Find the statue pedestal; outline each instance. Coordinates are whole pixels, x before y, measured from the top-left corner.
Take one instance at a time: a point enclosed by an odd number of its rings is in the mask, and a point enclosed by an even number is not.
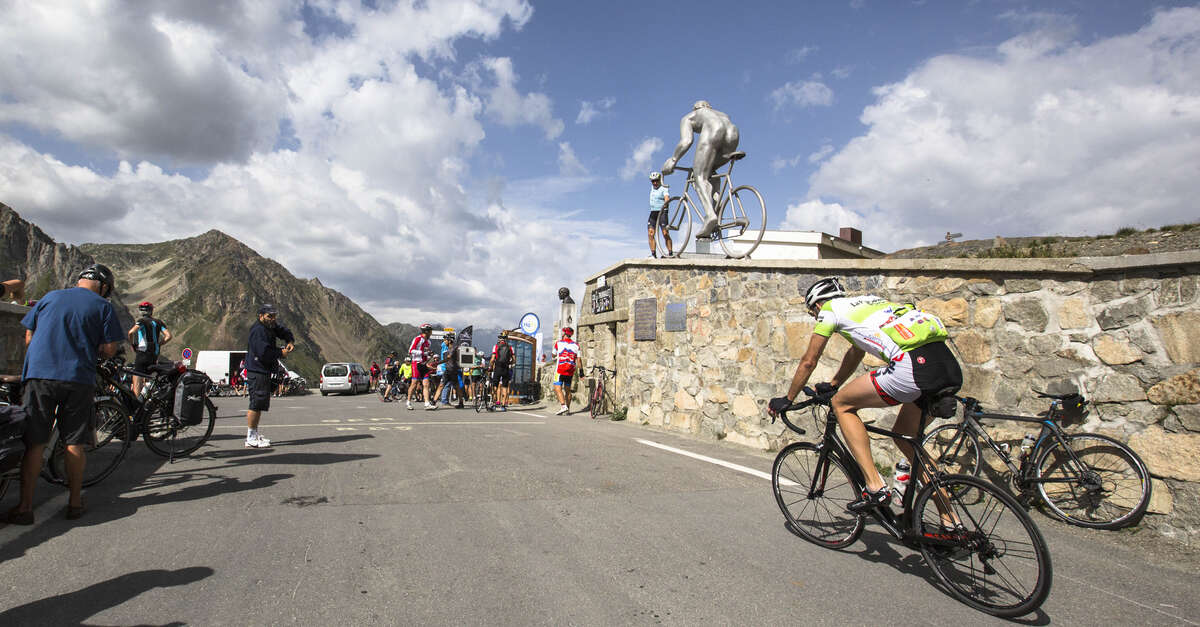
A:
[[[724,251],[719,244],[712,240],[705,238],[694,239],[692,256],[719,258],[725,258],[726,256]]]

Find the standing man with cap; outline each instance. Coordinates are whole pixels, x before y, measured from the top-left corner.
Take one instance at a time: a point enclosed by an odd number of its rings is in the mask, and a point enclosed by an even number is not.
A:
[[[116,312],[107,299],[114,289],[114,276],[107,267],[95,263],[79,273],[76,287],[47,293],[24,317],[26,352],[22,374],[24,389],[23,404],[29,417],[24,438],[26,450],[22,459],[20,501],[6,516],[8,524],[29,525],[35,521],[32,507],[36,482],[42,465],[44,448],[50,438],[52,426],[55,420],[66,447],[66,467],[69,495],[66,519],[77,519],[84,514],[81,492],[87,445],[94,445],[94,400],[97,357],[106,359],[115,355],[123,336]]]
[[[278,359],[287,355],[294,350],[294,336],[290,330],[277,323],[278,310],[271,304],[264,304],[258,310],[258,321],[250,328],[246,363],[249,407],[247,413],[248,432],[245,447],[250,448],[267,448],[271,446],[271,441],[259,434],[258,429],[261,413],[269,410],[272,387],[272,376],[278,367]],[[281,339],[287,343],[282,349],[276,346],[275,339]]]
[[[667,207],[669,199],[669,188],[662,183],[662,175],[658,172],[650,172],[649,179],[652,186],[649,199],[649,216],[647,226],[648,239],[651,257],[657,258],[655,235],[656,227],[661,230],[667,250],[666,257],[673,257],[673,245],[668,232],[668,212]]]
[[[134,370],[138,372],[148,372],[150,367],[158,361],[162,345],[170,341],[172,336],[162,321],[153,317],[153,304],[144,300],[138,307],[140,317],[132,328],[127,333],[128,340],[134,348],[135,353]],[[142,385],[146,378],[133,374],[133,391],[136,396],[140,396]]]

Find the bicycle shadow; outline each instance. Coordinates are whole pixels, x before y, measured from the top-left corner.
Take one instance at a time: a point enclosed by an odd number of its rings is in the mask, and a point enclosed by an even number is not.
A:
[[[0,613],[0,624],[13,625],[33,625],[44,624],[67,625],[83,625],[87,619],[108,609],[119,606],[139,595],[155,588],[181,586],[196,582],[213,575],[215,571],[210,567],[195,566],[173,570],[146,570],[129,573],[71,592],[53,596],[12,608]],[[173,626],[186,624],[177,620],[161,624]]]
[[[856,556],[869,562],[891,566],[901,573],[919,577],[951,599],[954,598],[928,565],[919,551],[908,549],[908,555],[903,555],[896,549],[897,545],[904,547],[891,534],[865,529],[859,540],[864,545],[864,549],[860,551],[844,548],[840,552]],[[1021,624],[1042,626],[1050,623],[1050,617],[1039,607],[1030,618],[1011,618],[1002,620]],[[801,539],[805,539],[793,526],[790,521],[784,521],[784,528]]]

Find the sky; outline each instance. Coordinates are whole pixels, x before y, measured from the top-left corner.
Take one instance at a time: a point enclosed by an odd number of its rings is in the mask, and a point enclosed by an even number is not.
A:
[[[303,278],[315,277],[352,298],[380,321],[513,327],[528,310],[553,325],[561,285],[581,300],[585,278],[624,258],[647,256],[648,172],[660,169],[680,138],[679,121],[700,98],[732,117],[748,157],[737,164],[733,179],[763,192],[770,229],[863,230],[865,245],[887,251],[935,243],[951,230],[967,239],[1028,235],[1082,235],[1200,220],[1200,7],[1196,3],[1123,0],[1022,1],[846,0],[779,2],[541,2],[522,0],[237,0],[134,2],[118,0],[0,0],[0,199],[61,242],[141,243],[188,237],[219,228]],[[665,178],[680,190],[682,173]]]

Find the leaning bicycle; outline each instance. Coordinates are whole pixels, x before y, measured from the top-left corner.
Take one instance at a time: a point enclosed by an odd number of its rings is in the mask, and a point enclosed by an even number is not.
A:
[[[594,365],[589,370],[595,382],[594,388],[590,394],[589,403],[589,409],[590,417],[594,419],[601,414],[608,376],[609,373],[615,376],[616,370],[610,370],[598,365]],[[597,377],[597,371],[599,371],[599,375]]]
[[[786,412],[812,408],[819,425],[819,411],[826,411],[821,439],[817,443],[797,442],[782,448],[772,467],[772,484],[776,501],[791,529],[812,543],[837,550],[854,543],[863,532],[867,514],[902,543],[919,551],[940,582],[952,596],[967,605],[998,617],[1023,616],[1039,608],[1050,592],[1052,575],[1049,551],[1036,525],[1016,500],[997,486],[971,475],[940,472],[919,445],[921,430],[913,437],[869,425],[865,429],[876,434],[902,438],[914,447],[913,477],[901,500],[901,511],[897,514],[888,506],[877,507],[864,514],[855,514],[846,508],[866,486],[861,470],[837,432],[837,418],[829,404],[833,393],[819,394],[805,387],[810,399],[794,404],[779,413],[785,424],[800,435],[806,431],[788,419]],[[953,414],[954,398],[937,394],[922,419]]]
[[[713,207],[718,219],[717,227],[707,238],[716,241],[729,258],[746,258],[757,248],[763,237],[766,227],[766,210],[762,195],[752,186],[733,187],[732,172],[733,164],[746,156],[741,150],[723,156],[728,160],[728,169],[724,172],[713,173],[713,178],[720,179],[719,190],[715,190]],[[690,194],[695,182],[695,174],[691,168],[676,165],[674,169],[686,171],[688,175],[682,195],[670,197],[668,204],[668,220],[665,227],[655,229],[657,251],[671,250],[674,257],[679,257],[688,244],[695,219],[702,224],[706,221],[703,205],[696,202]],[[663,239],[664,229],[673,241],[669,247]]]
[[[112,362],[101,368],[99,380],[103,383],[96,401],[96,412],[120,413],[132,419],[131,440],[140,434],[150,451],[172,460],[177,457],[189,455],[200,448],[211,436],[215,426],[216,407],[205,394],[193,401],[204,403],[197,415],[189,416],[176,405],[176,386],[181,385],[185,374],[195,373],[181,364],[171,363],[152,364],[145,373],[122,367],[120,361]],[[148,380],[149,384],[139,398],[117,375],[122,372],[135,374]],[[205,381],[202,391],[206,391],[207,385]]]
[[[1065,432],[1060,423],[1081,420],[1086,414],[1087,400],[1078,394],[1046,394],[1034,391],[1041,397],[1051,399],[1048,411],[1039,417],[984,412],[979,401],[973,398],[958,399],[964,406],[963,421],[940,426],[930,431],[923,442],[939,465],[953,472],[978,476],[981,470],[981,441],[997,455],[1009,472],[1013,487],[1028,498],[1036,494],[1052,516],[1070,524],[1095,529],[1117,529],[1138,524],[1148,507],[1152,489],[1150,474],[1145,464],[1136,453],[1115,439],[1099,434]],[[980,421],[985,419],[1019,421],[1040,424],[1040,434],[1028,437],[1015,458],[1007,443],[998,443],[986,432]]]

